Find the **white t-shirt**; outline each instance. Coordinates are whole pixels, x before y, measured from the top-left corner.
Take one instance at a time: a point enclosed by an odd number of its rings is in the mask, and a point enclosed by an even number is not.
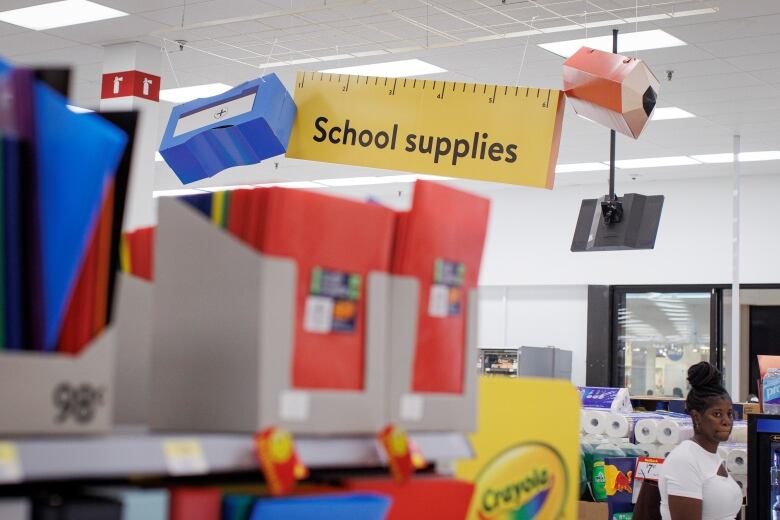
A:
[[[668,501],[669,495],[685,497],[702,500],[702,520],[733,520],[741,509],[742,501],[742,492],[734,478],[719,476],[718,471],[724,461],[718,454],[709,452],[693,441],[686,440],[674,449],[665,460],[660,469],[659,488],[661,499],[661,514],[663,520],[671,520]]]

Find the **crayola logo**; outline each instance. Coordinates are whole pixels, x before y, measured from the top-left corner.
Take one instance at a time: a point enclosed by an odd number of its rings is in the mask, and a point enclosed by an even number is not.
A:
[[[482,469],[475,481],[475,490],[468,518],[472,520],[551,520],[560,518],[563,513],[565,499],[567,494],[568,480],[565,464],[556,450],[547,444],[533,442],[514,446],[500,453]]]

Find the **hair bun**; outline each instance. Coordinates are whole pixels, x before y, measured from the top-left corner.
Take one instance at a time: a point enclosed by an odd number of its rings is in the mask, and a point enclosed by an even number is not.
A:
[[[687,379],[692,388],[697,389],[701,389],[722,388],[721,375],[719,371],[708,362],[703,361],[691,366],[688,370],[688,375]]]

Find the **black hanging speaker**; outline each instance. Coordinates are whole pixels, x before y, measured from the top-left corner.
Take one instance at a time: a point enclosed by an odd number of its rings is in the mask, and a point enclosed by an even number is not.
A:
[[[622,205],[622,216],[619,222],[609,223],[605,221],[602,203],[606,199],[586,199],[582,201],[571,247],[572,252],[654,249],[664,199],[663,195],[648,196],[630,193],[618,198],[618,202]]]

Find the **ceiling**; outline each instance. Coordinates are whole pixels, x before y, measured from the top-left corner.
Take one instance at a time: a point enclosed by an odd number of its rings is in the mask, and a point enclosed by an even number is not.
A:
[[[618,159],[731,152],[734,134],[740,134],[742,151],[780,150],[780,2],[773,0],[307,0],[97,0],[103,4],[132,14],[111,20],[38,32],[0,22],[0,54],[19,64],[67,64],[74,67],[73,102],[81,106],[98,106],[104,44],[138,40],[162,49],[162,88],[218,82],[234,85],[273,70],[291,90],[295,72],[417,57],[449,71],[429,77],[446,80],[561,88],[561,58],[538,47],[538,43],[578,38],[589,36],[608,35],[614,26],[624,32],[661,28],[688,43],[683,47],[638,52],[661,80],[660,106],[678,106],[697,115],[694,119],[652,122],[638,141],[618,136]],[[218,184],[361,175],[362,168],[339,167],[283,159],[237,170],[227,179],[220,175],[208,182]],[[565,117],[559,164],[608,160],[609,131],[576,116],[569,107]],[[732,164],[619,171],[620,175],[652,179],[729,175]],[[605,172],[557,174],[556,185],[602,182]],[[778,174],[778,161],[742,164],[744,174]],[[158,187],[175,187],[178,182],[163,163],[157,163]],[[41,0],[2,0],[3,10],[39,4]],[[171,105],[162,103],[161,127]],[[187,40],[182,51],[175,40]]]

